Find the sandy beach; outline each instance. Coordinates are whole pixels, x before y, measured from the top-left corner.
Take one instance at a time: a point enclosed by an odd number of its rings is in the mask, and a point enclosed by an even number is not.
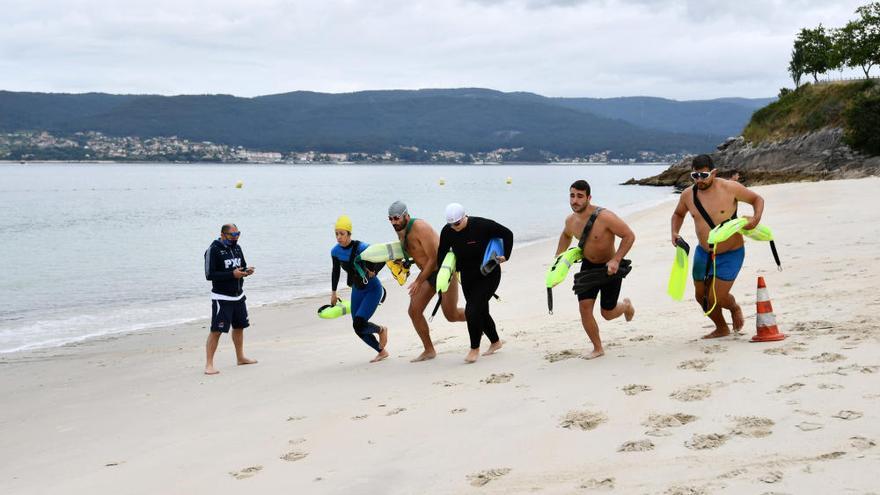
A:
[[[698,339],[712,328],[687,289],[685,302],[672,302],[665,289],[674,253],[669,243],[669,219],[675,200],[625,218],[636,233],[632,270],[621,291],[638,308],[634,321],[599,321],[607,355],[591,362],[580,358],[590,350],[568,282],[555,289],[555,314],[548,316],[543,279],[557,240],[516,248],[507,264],[492,312],[506,346],[498,353],[464,365],[468,339],[465,325],[436,318],[431,326],[439,354],[432,362],[409,363],[422,349],[406,314],[406,290],[388,281],[388,298],[373,320],[390,328],[388,361],[369,365],[374,353],[353,334],[349,319],[321,321],[314,312],[328,297],[252,309],[245,349],[258,365],[236,367],[229,337],[222,339],[216,362],[222,373],[211,378],[202,374],[207,321],[45,350],[0,355],[0,493],[181,494],[270,493],[344,494],[637,493],[659,494],[760,493],[866,493],[879,491],[874,475],[880,464],[880,332],[880,225],[875,204],[880,178],[758,187],[767,202],[762,222],[774,228],[785,271],[778,272],[766,243],[748,242],[745,264],[733,291],[746,314],[745,334],[708,341]],[[789,337],[778,343],[750,343],[755,327],[756,276],[765,276],[780,330]],[[689,219],[681,231],[693,246],[697,242]],[[547,218],[561,228],[564,218]]]

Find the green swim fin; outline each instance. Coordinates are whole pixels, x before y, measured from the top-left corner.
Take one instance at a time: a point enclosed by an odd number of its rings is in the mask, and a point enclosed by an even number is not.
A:
[[[683,300],[685,289],[687,284],[689,255],[690,247],[680,236],[676,241],[676,252],[669,279],[668,284],[667,292],[673,300],[679,301]]]

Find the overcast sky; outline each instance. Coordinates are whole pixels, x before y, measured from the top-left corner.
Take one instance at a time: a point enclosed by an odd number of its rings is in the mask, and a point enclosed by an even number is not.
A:
[[[794,35],[801,27],[842,26],[866,0],[507,0],[202,0],[0,0],[0,89],[19,91],[184,94],[222,93],[251,96],[301,90],[344,92],[370,89],[484,87],[507,91],[528,91],[550,96],[618,96],[647,95],[681,99],[699,99],[729,96],[760,97],[775,96],[781,86],[792,86],[786,70]]]

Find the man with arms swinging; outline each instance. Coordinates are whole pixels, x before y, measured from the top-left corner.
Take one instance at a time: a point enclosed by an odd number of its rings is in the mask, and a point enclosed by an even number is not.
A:
[[[671,218],[671,242],[675,246],[687,212],[692,217],[699,243],[694,253],[692,276],[694,282],[696,298],[706,312],[712,308],[708,315],[715,325],[715,329],[702,338],[716,338],[730,335],[730,329],[722,313],[722,309],[726,309],[731,313],[733,330],[738,333],[744,325],[743,312],[730,291],[742,266],[744,258],[744,237],[738,233],[715,246],[714,263],[712,249],[708,242],[709,232],[717,225],[737,217],[737,204],[744,201],[753,207],[753,216],[749,217],[744,230],[754,229],[760,222],[764,207],[764,198],[735,181],[718,178],[712,158],[706,154],[693,157],[691,177],[695,185],[683,191]]]
[[[578,180],[571,185],[569,202],[573,213],[566,218],[564,229],[560,237],[556,254],[557,256],[567,250],[573,238],[579,238],[579,245],[583,251],[582,272],[600,267],[607,268],[608,280],[602,285],[577,293],[582,324],[594,348],[586,359],[592,359],[605,355],[599,334],[599,327],[593,315],[594,305],[601,292],[600,302],[601,314],[604,319],[610,321],[624,314],[626,321],[631,321],[635,312],[634,306],[628,298],[624,298],[622,302],[618,302],[622,281],[622,277],[611,277],[618,272],[621,262],[632,246],[635,240],[635,235],[626,223],[611,211],[591,204],[591,188],[586,180]],[[615,250],[615,237],[621,237],[619,247]]]
[[[436,292],[437,262],[436,257],[439,244],[439,235],[425,220],[410,217],[406,204],[396,200],[388,209],[388,219],[398,235],[404,251],[421,270],[417,278],[409,285],[408,290],[411,299],[408,311],[409,316],[424,347],[424,351],[411,362],[418,362],[433,359],[436,355],[430,335],[429,325],[424,315],[424,311]],[[454,276],[450,283],[448,291],[442,294],[441,305],[444,316],[450,322],[466,321],[464,309],[457,307],[458,300],[459,284]]]

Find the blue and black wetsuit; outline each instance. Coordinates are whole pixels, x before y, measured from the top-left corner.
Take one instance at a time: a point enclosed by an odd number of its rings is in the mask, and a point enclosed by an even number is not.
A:
[[[500,266],[484,276],[480,269],[487,246],[492,238],[499,238],[503,240],[505,258],[510,259],[513,243],[513,234],[509,229],[494,221],[485,218],[469,216],[465,228],[458,233],[448,224],[441,231],[437,256],[438,268],[450,248],[456,256],[456,266],[461,275],[461,285],[463,294],[466,300],[465,312],[470,340],[470,348],[478,350],[483,332],[493,344],[499,340],[495,323],[489,312],[489,302],[500,284],[501,274]]]
[[[347,273],[347,285],[352,287],[351,302],[351,311],[354,331],[365,343],[378,352],[383,351],[375,335],[380,332],[380,327],[369,321],[382,299],[384,290],[378,277],[367,278],[365,284],[362,276],[355,267],[356,257],[370,245],[353,240],[346,248],[338,244],[331,249],[332,267],[332,290],[336,292],[342,269]],[[378,271],[379,268],[369,263],[363,263],[372,271]]]

